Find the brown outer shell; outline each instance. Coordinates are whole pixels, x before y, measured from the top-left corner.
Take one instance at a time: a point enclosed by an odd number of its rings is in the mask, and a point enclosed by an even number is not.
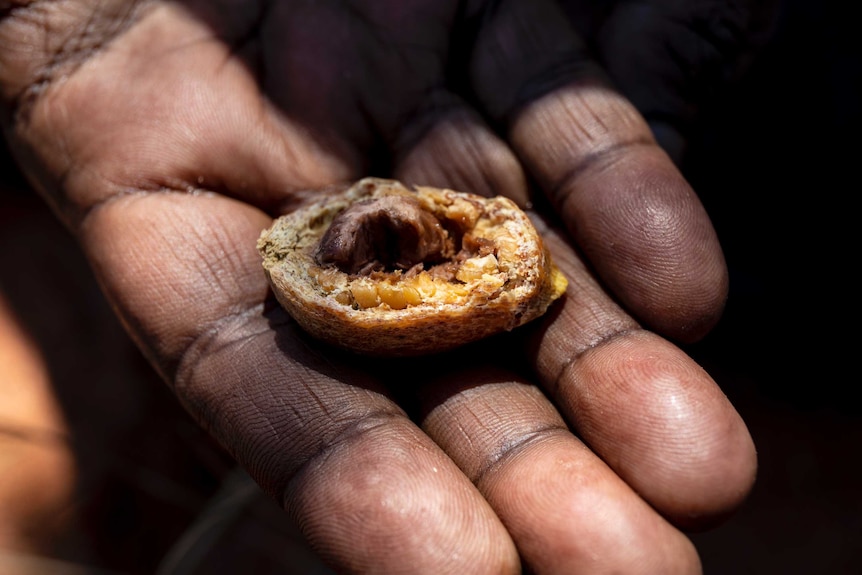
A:
[[[488,210],[516,224],[518,246],[515,270],[518,280],[511,283],[516,287],[497,290],[493,294],[479,290],[470,293],[462,303],[425,302],[398,310],[385,305],[364,309],[356,309],[337,301],[320,287],[310,272],[315,267],[314,250],[335,215],[356,201],[392,194],[416,194],[395,180],[365,178],[343,192],[277,219],[270,228],[262,232],[257,247],[263,258],[263,267],[277,299],[283,308],[309,333],[320,340],[364,354],[382,356],[410,356],[445,351],[521,325],[545,313],[549,305],[564,293],[567,282],[553,263],[540,237],[526,215],[511,201],[503,197],[489,198],[447,190],[424,187],[416,189],[432,201],[449,202],[456,197],[468,198],[472,202],[479,202]]]

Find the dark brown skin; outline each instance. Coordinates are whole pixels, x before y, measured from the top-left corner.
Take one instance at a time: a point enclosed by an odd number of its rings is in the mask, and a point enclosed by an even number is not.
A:
[[[671,97],[713,65],[697,58],[727,58],[731,68],[738,54],[704,49],[713,26],[737,26],[730,39],[746,39],[755,4],[640,2],[639,7],[667,26],[639,27],[626,11],[587,9],[590,3],[564,2],[570,21],[554,2],[417,0],[0,3],[0,99],[5,131],[23,170],[80,241],[105,292],[136,340],[175,392],[179,401],[301,525],[310,543],[342,573],[699,573],[698,555],[681,529],[710,525],[737,507],[753,484],[756,458],[746,427],[713,380],[671,341],[696,341],[718,321],[727,294],[727,269],[709,217],[640,112],[605,80],[603,65],[618,84],[653,87],[652,100],[633,93],[646,112],[670,102],[659,116],[684,127],[696,99]],[[533,329],[413,369],[416,381],[391,380],[406,370],[378,371],[311,343],[269,297],[254,242],[281,207],[300,205],[309,196],[301,191],[349,182],[370,174],[491,195],[547,197],[564,231],[544,228],[542,213],[537,220],[556,261],[569,279],[568,296]],[[657,65],[623,66],[631,57],[654,58]],[[416,409],[410,418],[390,390]],[[674,46],[677,60],[655,47]],[[683,70],[665,62],[689,59]]]

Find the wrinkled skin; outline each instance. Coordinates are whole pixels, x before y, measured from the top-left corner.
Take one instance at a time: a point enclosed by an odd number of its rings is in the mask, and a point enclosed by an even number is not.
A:
[[[704,209],[674,164],[701,97],[729,77],[743,61],[767,7],[714,2],[568,3],[505,1],[371,0],[61,2],[0,2],[0,85],[5,133],[21,167],[78,239],[113,306],[183,405],[297,521],[320,556],[342,572],[483,573],[698,573],[700,561],[683,530],[708,526],[729,514],[747,495],[755,475],[755,449],[743,422],[712,379],[671,341],[692,342],[707,333],[721,314],[729,284],[721,249]],[[546,318],[504,337],[419,365],[370,365],[315,344],[272,301],[254,243],[274,215],[306,202],[318,188],[375,175],[487,194],[501,193],[537,207],[536,219],[570,284],[567,295]]]

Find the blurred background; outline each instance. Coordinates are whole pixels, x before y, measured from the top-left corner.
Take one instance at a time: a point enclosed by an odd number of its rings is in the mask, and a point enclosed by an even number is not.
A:
[[[854,392],[861,382],[854,361],[859,356],[854,283],[859,262],[852,198],[858,194],[862,125],[862,45],[847,3],[783,0],[771,38],[740,82],[719,95],[697,128],[681,167],[711,213],[726,251],[732,283],[726,314],[714,333],[687,350],[715,377],[746,420],[759,451],[760,475],[750,499],[724,525],[692,536],[708,574],[862,574],[862,408]],[[71,238],[21,180],[4,148],[0,147],[0,574],[115,574],[328,573],[305,547],[294,526],[185,415],[116,322]]]

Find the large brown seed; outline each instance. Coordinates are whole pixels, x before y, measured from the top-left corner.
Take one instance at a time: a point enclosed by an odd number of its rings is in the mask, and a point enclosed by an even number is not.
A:
[[[336,216],[319,243],[315,256],[316,261],[322,265],[333,264],[342,271],[349,274],[366,273],[375,269],[396,269],[407,270],[424,263],[438,263],[452,256],[452,240],[437,218],[422,208],[415,197],[392,195],[355,203]]]

